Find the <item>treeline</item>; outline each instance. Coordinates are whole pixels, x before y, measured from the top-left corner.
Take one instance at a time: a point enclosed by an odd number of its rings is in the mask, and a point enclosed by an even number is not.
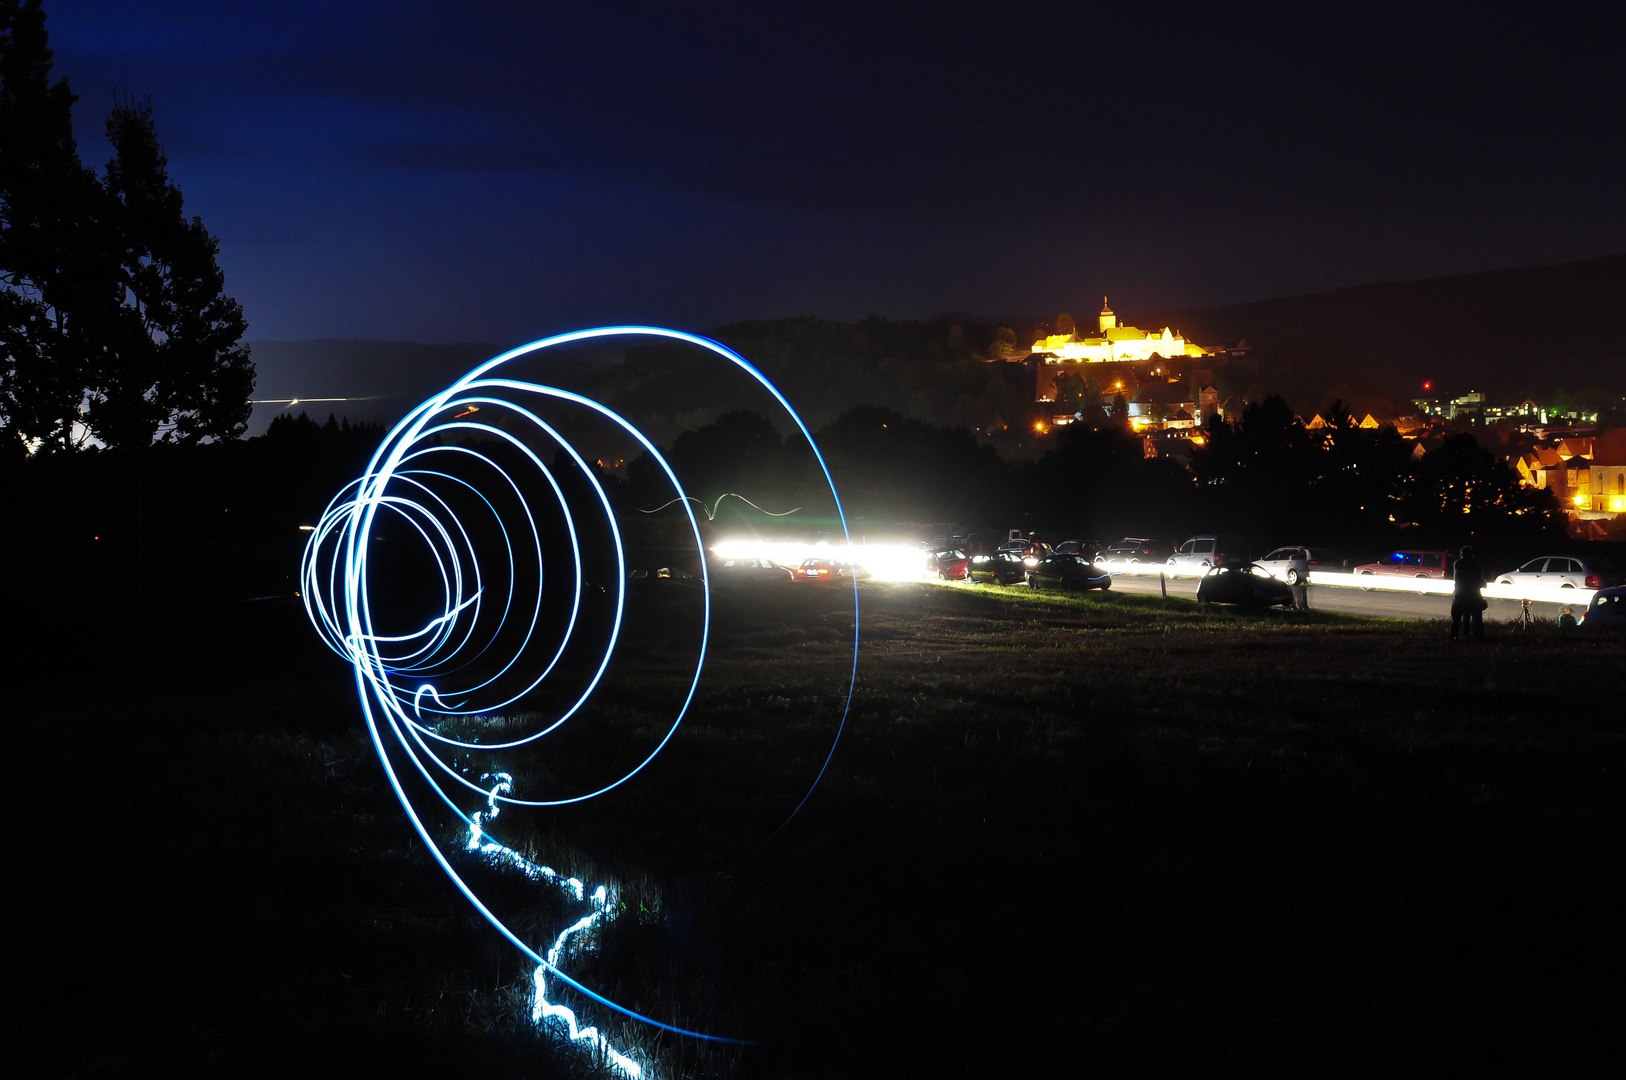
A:
[[[885,408],[866,406],[850,410],[814,433],[849,516],[878,525],[908,521],[955,521],[972,526],[1016,526],[1105,539],[1129,533],[1170,537],[1208,530],[1313,538],[1415,534],[1446,537],[1562,537],[1566,520],[1550,492],[1521,486],[1511,468],[1465,433],[1421,455],[1392,428],[1367,430],[1335,402],[1327,429],[1307,430],[1281,398],[1270,397],[1204,429],[1204,445],[1193,448],[1189,466],[1165,456],[1147,457],[1144,440],[1123,425],[1071,425],[1056,432],[1054,447],[1036,462],[1006,461],[964,430],[929,424]],[[732,491],[771,509],[826,500],[816,462],[799,434],[787,439],[755,413],[732,412],[675,440],[668,456],[691,494],[709,503]],[[653,506],[667,489],[647,460],[631,464],[626,496],[635,504]]]
[[[1053,448],[1037,461],[1007,461],[964,429],[930,424],[875,405],[851,409],[816,430],[815,437],[855,534],[873,538],[897,533],[898,522],[942,522],[1108,540],[1127,534],[1177,539],[1202,531],[1228,531],[1268,543],[1295,541],[1365,549],[1395,541],[1434,545],[1503,540],[1507,550],[1563,539],[1565,520],[1550,492],[1523,488],[1508,468],[1469,435],[1457,435],[1421,457],[1391,430],[1362,430],[1340,413],[1333,428],[1308,432],[1280,399],[1265,399],[1228,422],[1212,423],[1189,465],[1144,452],[1144,440],[1123,427],[1071,425],[1056,434]],[[13,569],[0,590],[8,607],[69,625],[86,618],[135,627],[200,609],[226,613],[242,600],[293,595],[305,531],[332,497],[361,473],[385,433],[381,427],[303,416],[279,418],[260,438],[193,445],[157,445],[140,454],[107,450],[0,461],[8,523],[0,554]],[[799,432],[789,438],[761,415],[736,410],[675,438],[664,452],[690,496],[704,501],[708,542],[744,530],[807,536],[838,530],[820,463]],[[636,566],[693,561],[686,521],[670,503],[672,488],[651,461],[635,457],[624,472],[599,470]],[[575,505],[590,505],[593,496],[572,464],[560,454],[554,472]],[[597,516],[581,520],[587,554],[608,550]]]
[[[1562,537],[1566,520],[1550,492],[1521,486],[1515,474],[1469,434],[1456,435],[1423,455],[1391,428],[1368,430],[1335,406],[1329,428],[1308,431],[1280,398],[1268,398],[1204,429],[1205,445],[1193,448],[1189,466],[1166,456],[1147,457],[1144,440],[1124,426],[1073,424],[1055,433],[1053,448],[1034,462],[1005,460],[965,429],[929,424],[881,406],[855,407],[813,433],[849,517],[875,528],[911,521],[956,521],[970,526],[1019,527],[1102,538],[1132,533],[1168,537],[1209,530],[1314,538],[1424,534],[1452,537]],[[39,456],[4,468],[14,543],[123,543],[136,539],[295,537],[299,525],[312,523],[330,498],[360,473],[384,433],[380,426],[301,416],[281,416],[260,438],[191,446],[158,446],[141,456],[109,451]],[[819,462],[798,432],[788,437],[759,414],[739,410],[678,436],[664,452],[688,493],[716,511],[719,523],[773,524],[767,514],[802,509],[793,519],[810,527],[833,512]],[[627,515],[656,510],[673,497],[670,486],[652,462],[640,456],[629,463],[625,480],[603,468],[600,479]]]
[[[1032,375],[1022,366],[987,362],[1019,337],[1010,327],[964,317],[896,321],[874,316],[849,324],[808,316],[746,322],[706,332],[751,360],[781,391],[812,427],[824,426],[860,404],[874,405],[942,426],[984,431],[998,426],[1024,427],[1042,408],[1033,401]],[[763,409],[761,390],[743,376],[735,380],[719,377],[716,358],[681,344],[654,344],[631,347],[622,361],[602,371],[591,395],[627,414],[640,417],[640,426],[666,440],[698,425],[688,421],[699,415],[709,421],[732,409]]]

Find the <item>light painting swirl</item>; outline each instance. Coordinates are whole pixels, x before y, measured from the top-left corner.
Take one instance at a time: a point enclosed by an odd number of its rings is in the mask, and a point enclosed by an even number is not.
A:
[[[545,338],[492,358],[410,412],[385,438],[363,473],[333,500],[309,537],[301,565],[301,591],[311,621],[333,649],[351,664],[369,735],[389,783],[420,838],[451,881],[493,927],[536,964],[534,1018],[554,1018],[627,1076],[640,1070],[592,1028],[580,1029],[572,1012],[543,998],[544,973],[600,1004],[658,1029],[696,1038],[735,1043],[745,1041],[677,1027],[619,1005],[558,969],[566,938],[590,929],[612,910],[605,885],[591,895],[591,912],[545,948],[531,945],[507,926],[461,876],[408,793],[403,780],[414,773],[467,827],[467,850],[569,889],[585,903],[582,883],[530,862],[490,836],[490,825],[504,806],[550,807],[584,802],[632,780],[668,745],[691,709],[705,664],[711,628],[711,585],[694,504],[660,450],[625,418],[594,400],[547,384],[506,377],[505,364],[563,346],[605,338],[666,338],[706,349],[748,374],[783,407],[811,448],[831,494],[845,540],[851,540],[835,484],[807,426],[776,387],[742,356],[708,338],[663,328],[621,325]],[[680,704],[655,748],[613,779],[539,799],[517,791],[509,773],[471,774],[456,761],[472,752],[531,748],[579,713],[603,680],[622,633],[628,575],[621,523],[594,467],[541,414],[544,403],[580,408],[631,438],[672,485],[699,557],[701,614],[697,657]],[[594,527],[613,555],[615,582],[600,601],[611,608],[604,646],[585,664],[561,665],[584,618],[584,592],[599,592],[584,577],[584,511],[602,518]],[[485,717],[514,705],[567,669],[586,673],[532,731],[498,741],[472,741],[447,732],[461,718]],[[419,548],[410,584],[420,591],[429,578],[429,617],[403,626],[390,626],[391,583],[375,563],[395,557],[377,533],[385,526]],[[828,769],[850,710],[858,657],[858,598],[853,584],[853,663],[836,731],[818,773],[785,822],[799,813]],[[544,610],[543,580],[560,596],[555,578],[568,582],[566,608]],[[546,507],[526,501],[529,489],[550,493]],[[563,622],[557,643],[543,643],[551,622]],[[536,449],[538,444],[557,448],[552,467]],[[458,799],[477,800],[474,811],[460,807]],[[563,566],[545,565],[563,549]],[[574,478],[554,473],[566,461]]]

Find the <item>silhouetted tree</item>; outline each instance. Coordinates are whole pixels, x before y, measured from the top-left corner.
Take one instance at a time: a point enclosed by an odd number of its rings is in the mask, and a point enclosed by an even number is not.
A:
[[[168,178],[166,157],[155,135],[150,105],[126,99],[115,107],[107,122],[107,137],[116,152],[106,171],[110,235],[117,246],[123,300],[92,385],[86,424],[110,446],[143,446],[158,437],[182,443],[238,437],[247,427],[255,370],[241,338],[247,327],[241,306],[224,292],[224,276],[217,263],[218,245],[199,217],[185,217],[181,192]]]
[[[1563,514],[1550,490],[1522,486],[1515,472],[1467,433],[1455,435],[1422,457],[1405,487],[1400,516],[1402,521],[1436,531],[1562,536],[1564,528]]]
[[[103,181],[81,164],[72,131],[73,95],[65,80],[50,82],[52,59],[39,0],[0,0],[0,321],[0,434],[10,454],[23,444],[46,450],[76,448],[95,438],[112,447],[139,448],[158,440],[185,443],[235,437],[246,429],[254,375],[247,348],[239,343],[246,326],[240,306],[226,295],[215,242],[198,218],[186,219],[180,191],[170,182],[148,104],[126,100],[114,106],[106,131],[115,152]]]
[[[78,422],[100,348],[99,333],[116,305],[116,269],[99,225],[105,195],[93,171],[82,166],[73,133],[71,111],[76,98],[66,80],[51,81],[52,57],[39,0],[0,0],[0,283],[0,454],[21,455],[25,442],[56,450],[83,442],[86,432]]]

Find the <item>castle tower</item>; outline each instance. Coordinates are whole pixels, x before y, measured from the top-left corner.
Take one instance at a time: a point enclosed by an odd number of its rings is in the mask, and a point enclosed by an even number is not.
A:
[[[1107,298],[1103,296],[1103,307],[1099,316],[1099,327],[1102,332],[1116,327],[1117,323],[1116,316],[1111,310],[1107,303]]]

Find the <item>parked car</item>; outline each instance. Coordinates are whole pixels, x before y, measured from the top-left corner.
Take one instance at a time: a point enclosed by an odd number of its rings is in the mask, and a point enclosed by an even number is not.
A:
[[[1210,567],[1230,562],[1247,561],[1249,550],[1259,550],[1241,539],[1210,534],[1203,534],[1191,538],[1182,543],[1168,559],[1166,564],[1171,574],[1203,575]]]
[[[636,568],[629,572],[628,579],[629,585],[636,589],[645,589],[657,584],[663,586],[668,584],[697,585],[699,580],[691,573],[679,567],[661,567],[659,568]]]
[[[988,554],[972,556],[969,561],[968,579],[975,583],[1008,585],[1026,580],[1026,569],[1023,556],[1014,552],[1001,551]]]
[[[822,582],[849,581],[867,576],[863,568],[851,562],[826,558],[808,558],[801,563],[795,574],[795,580],[807,582]]]
[[[942,580],[962,580],[966,579],[969,560],[967,553],[960,549],[938,550],[930,556],[929,567]]]
[[[1457,557],[1452,553],[1442,551],[1404,550],[1393,552],[1386,558],[1377,562],[1364,564],[1355,567],[1352,572],[1358,576],[1381,576],[1432,579],[1451,579]]]
[[[1598,590],[1592,599],[1587,610],[1581,616],[1580,625],[1587,628],[1598,629],[1609,627],[1626,628],[1626,586],[1617,586]]]
[[[1267,571],[1272,576],[1295,586],[1306,580],[1312,571],[1329,568],[1341,568],[1343,563],[1342,557],[1329,549],[1297,546],[1276,548],[1260,559],[1254,560],[1254,564]]]
[[[766,559],[727,559],[713,568],[711,574],[712,584],[721,588],[789,583],[795,576],[791,570]]]
[[[1199,584],[1197,599],[1200,604],[1223,603],[1251,606],[1293,606],[1295,602],[1292,587],[1270,575],[1267,571],[1253,563],[1230,563],[1212,568]]]
[[[1079,555],[1091,561],[1102,550],[1103,546],[1099,541],[1086,539],[1069,539],[1055,545],[1052,553],[1056,555]]]
[[[1098,588],[1107,591],[1111,586],[1112,574],[1104,568],[1096,566],[1084,557],[1074,554],[1054,554],[1037,562],[1034,566],[1027,568],[1026,581],[1031,588],[1076,589]]]
[[[1584,556],[1543,556],[1529,561],[1515,570],[1497,575],[1494,582],[1499,585],[1540,585],[1550,587],[1604,589],[1626,584],[1626,577],[1616,565],[1605,560]]]
[[[962,547],[970,555],[987,554],[996,551],[1005,540],[1005,535],[991,530],[974,530],[968,534]]]
[[[1164,563],[1174,551],[1173,541],[1126,537],[1106,547],[1094,557],[1094,564],[1116,570],[1125,569],[1129,567]]]

